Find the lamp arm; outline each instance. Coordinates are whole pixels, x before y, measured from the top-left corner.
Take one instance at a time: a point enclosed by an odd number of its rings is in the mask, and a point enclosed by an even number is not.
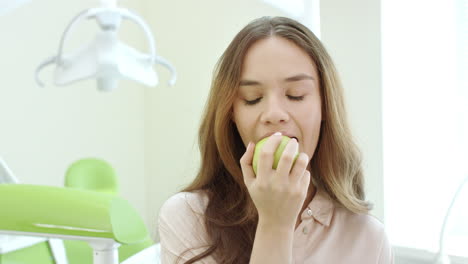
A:
[[[453,207],[466,182],[468,182],[468,175],[462,182],[459,186],[455,194],[452,199],[448,209],[444,218],[443,224],[441,229],[439,241],[439,246],[438,257],[435,263],[440,263],[446,263],[446,260],[443,262],[442,261],[443,258],[447,258],[445,254],[445,248],[444,241],[445,243],[446,230],[451,213]]]
[[[64,43],[66,36],[68,33],[77,22],[80,21],[85,18],[88,14],[90,9],[86,9],[81,12],[75,16],[72,20],[67,26],[63,34],[62,34],[59,46],[57,55],[51,56],[43,61],[36,69],[35,72],[35,78],[36,82],[40,87],[44,87],[44,83],[40,80],[39,75],[43,68],[51,64],[58,64],[62,63],[62,54]]]

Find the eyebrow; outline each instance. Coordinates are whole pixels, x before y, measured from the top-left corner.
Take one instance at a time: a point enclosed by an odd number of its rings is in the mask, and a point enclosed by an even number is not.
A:
[[[298,74],[284,79],[284,82],[291,82],[305,80],[315,80],[312,76],[305,74]],[[240,82],[240,86],[251,86],[260,85],[261,83],[257,81],[246,79],[248,80],[241,80]]]

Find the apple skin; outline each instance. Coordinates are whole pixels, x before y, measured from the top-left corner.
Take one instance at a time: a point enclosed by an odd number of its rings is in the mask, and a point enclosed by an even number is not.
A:
[[[278,168],[277,167],[282,154],[286,146],[291,139],[291,138],[288,137],[283,135],[282,138],[281,142],[274,154],[273,170],[274,169]],[[261,150],[268,137],[261,139],[257,144],[256,144],[254,152],[253,161],[253,169],[256,175],[257,173],[257,166],[260,155]],[[294,162],[295,162],[299,154],[297,151],[294,158]]]

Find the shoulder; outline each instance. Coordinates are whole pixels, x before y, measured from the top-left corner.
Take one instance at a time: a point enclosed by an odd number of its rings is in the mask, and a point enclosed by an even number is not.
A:
[[[208,201],[208,196],[203,192],[197,191],[195,192],[184,192],[178,193],[170,197],[162,206],[159,213],[158,224],[158,229],[161,247],[161,255],[162,263],[175,263],[180,256],[183,260],[187,260],[194,256],[203,252],[209,244],[209,238],[207,234],[204,219],[204,214]]]
[[[344,208],[338,207],[335,208],[334,221],[342,228],[341,233],[345,237],[352,238],[353,244],[358,247],[361,247],[366,250],[367,254],[371,254],[369,249],[373,248],[373,252],[377,254],[375,258],[379,259],[378,263],[391,263],[393,257],[391,247],[385,229],[384,224],[377,218],[369,214],[364,214],[354,213]]]
[[[385,234],[385,231],[383,223],[375,217],[369,214],[358,213],[354,213],[346,209],[341,207],[335,208],[334,220],[337,222],[341,222],[349,232],[368,235],[369,236],[377,238],[377,239]]]
[[[158,224],[158,228],[161,245],[173,252],[181,253],[185,249],[202,245],[207,243],[207,235],[204,220],[204,213],[208,200],[207,195],[202,192],[199,191],[195,192],[184,192],[178,193],[170,197],[162,206],[159,213]]]
[[[208,203],[208,197],[205,192],[199,191],[194,192],[181,192],[176,194],[172,196],[167,200],[165,202],[162,206],[160,210],[160,215],[180,215],[184,213],[195,214],[204,214],[206,207]]]
[[[163,228],[166,227],[182,231],[184,229],[191,228],[199,230],[204,228],[204,214],[208,201],[207,195],[201,191],[197,191],[195,192],[180,192],[170,197],[162,206],[159,212],[159,226]]]

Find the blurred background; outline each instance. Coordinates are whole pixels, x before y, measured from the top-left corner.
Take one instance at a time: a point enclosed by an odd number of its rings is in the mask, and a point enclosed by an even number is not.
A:
[[[85,157],[101,158],[112,164],[119,178],[120,194],[138,210],[157,241],[157,212],[165,200],[188,184],[195,177],[199,164],[197,137],[198,127],[209,89],[215,63],[236,33],[252,19],[262,16],[287,16],[305,23],[322,40],[335,62],[344,85],[349,116],[356,139],[363,153],[367,196],[375,206],[371,213],[383,222],[397,253],[397,263],[428,263],[438,249],[439,235],[446,211],[460,183],[468,174],[468,77],[468,0],[393,0],[359,0],[351,1],[329,0],[278,1],[270,0],[238,0],[173,1],[123,0],[118,4],[137,13],[150,25],[156,42],[157,53],[171,62],[177,69],[178,79],[174,88],[166,84],[171,75],[164,67],[155,66],[161,81],[157,87],[147,87],[131,81],[122,81],[116,90],[108,93],[97,91],[95,79],[61,87],[53,86],[51,66],[40,73],[46,87],[42,88],[34,82],[34,71],[42,60],[57,53],[59,42],[67,24],[81,10],[100,5],[98,0],[67,1],[51,0],[32,0],[0,17],[0,154],[22,183],[57,186],[63,186],[65,172],[72,162]],[[455,204],[449,230],[448,251],[457,263],[468,263],[468,190],[464,190]],[[94,20],[78,26],[66,44],[65,52],[75,50],[94,37],[97,28]],[[120,31],[122,41],[144,52],[148,49],[144,34],[136,25],[124,22]]]

